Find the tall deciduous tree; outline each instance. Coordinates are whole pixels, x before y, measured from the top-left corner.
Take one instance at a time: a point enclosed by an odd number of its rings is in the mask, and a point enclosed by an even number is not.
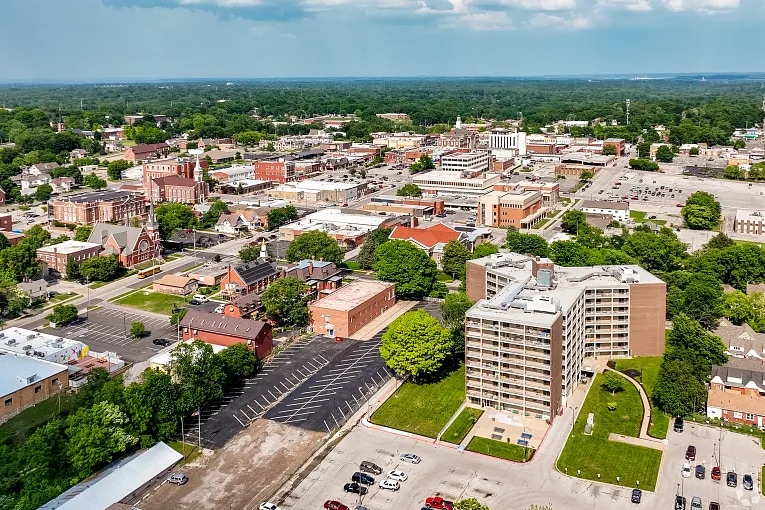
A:
[[[180,203],[168,203],[158,206],[155,211],[159,228],[160,235],[163,240],[169,239],[174,231],[180,229],[189,229],[194,228],[197,224],[197,219],[191,207]]]
[[[444,363],[453,350],[453,343],[452,338],[448,330],[442,327],[438,321],[422,309],[406,313],[391,323],[382,338],[380,353],[387,366],[400,375],[410,375],[414,381],[418,381],[437,374],[442,368]]]
[[[292,241],[288,247],[286,252],[287,260],[293,262],[308,259],[322,260],[339,264],[343,259],[343,250],[338,246],[337,241],[322,231],[311,231],[302,234]]]
[[[90,226],[85,225],[76,227],[74,234],[74,240],[83,242],[87,242],[92,232],[92,227]]]
[[[451,275],[462,280],[465,278],[466,262],[470,257],[470,252],[462,243],[456,240],[450,240],[444,247],[441,262],[443,271],[447,274]]]
[[[418,185],[411,183],[407,183],[402,186],[396,193],[397,196],[410,197],[422,197],[422,191]]]
[[[575,236],[580,225],[586,224],[586,215],[581,211],[572,209],[563,214],[561,221],[561,231]]]
[[[215,399],[222,397],[227,378],[221,359],[213,353],[212,345],[196,340],[190,343],[180,343],[172,349],[171,354],[170,369],[180,388],[179,410],[184,414],[188,414],[207,405]]]
[[[486,242],[487,243],[482,243],[476,246],[471,254],[470,259],[476,259],[485,257],[494,254],[498,253],[499,250],[497,246],[494,244]]]
[[[510,251],[522,254],[529,254],[546,258],[549,254],[549,246],[546,240],[540,236],[535,234],[527,234],[512,230],[508,230],[506,236],[506,246]]]
[[[401,299],[420,299],[428,294],[431,290],[435,281],[437,270],[435,262],[423,251],[406,241],[398,240],[391,240],[379,246],[375,252],[375,260],[373,267],[377,274],[378,279],[396,284],[396,294]]]
[[[285,277],[272,283],[261,296],[262,303],[268,316],[273,318],[278,324],[287,326],[306,325],[309,318],[307,305],[309,289],[305,283],[296,277]]]
[[[282,226],[298,219],[299,215],[297,210],[294,206],[290,205],[285,207],[271,209],[267,214],[267,222],[269,230],[275,230]]]
[[[376,249],[382,244],[388,241],[392,229],[386,228],[377,228],[368,234],[357,258],[357,261],[362,269],[372,269],[374,261],[374,254]]]
[[[244,262],[248,262],[253,261],[258,259],[260,255],[260,248],[253,246],[246,246],[241,248],[238,253],[238,257]]]
[[[655,404],[663,411],[673,416],[684,416],[700,409],[706,401],[707,389],[703,379],[698,378],[692,362],[682,359],[665,359],[661,366],[653,391],[652,398]]]
[[[723,365],[727,360],[725,345],[719,337],[705,331],[700,323],[683,314],[678,314],[673,318],[672,329],[667,333],[666,351],[664,356],[665,360],[682,360],[690,362],[699,380],[705,381],[710,374],[712,365]]]
[[[690,195],[687,199],[681,213],[687,225],[690,229],[701,230],[711,230],[716,228],[719,224],[721,216],[721,207],[719,203],[712,194],[702,191],[698,191]]]

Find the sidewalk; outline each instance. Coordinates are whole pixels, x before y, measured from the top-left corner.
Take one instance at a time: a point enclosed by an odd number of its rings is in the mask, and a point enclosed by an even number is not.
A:
[[[418,303],[414,301],[398,301],[389,309],[353,334],[352,338],[359,340],[370,340],[381,331],[385,328],[393,321],[415,306]]]
[[[606,366],[606,370],[622,375],[632,383],[639,392],[643,406],[643,417],[638,438],[640,443],[644,446],[648,446],[658,449],[664,449],[664,441],[651,437],[648,433],[650,427],[651,409],[650,401],[642,386],[634,379],[618,371]],[[635,444],[629,441],[620,441]],[[636,438],[625,438],[630,440]],[[653,442],[653,446],[649,445]],[[614,440],[619,441],[619,439]]]

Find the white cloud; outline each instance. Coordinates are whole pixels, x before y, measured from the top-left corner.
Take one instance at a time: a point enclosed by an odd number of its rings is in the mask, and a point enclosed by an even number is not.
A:
[[[663,0],[664,7],[671,11],[677,12],[690,11],[695,11],[705,13],[727,11],[734,10],[738,8],[740,4],[740,0]]]
[[[653,11],[653,6],[650,0],[597,0],[596,7],[607,8],[622,8],[630,11],[639,12]]]
[[[531,17],[527,25],[533,28],[547,28],[561,30],[580,30],[590,28],[592,25],[591,18],[583,16],[566,17],[558,15],[552,15],[544,13],[538,13]]]
[[[576,0],[496,0],[497,5],[535,11],[553,11],[570,10],[576,8]]]
[[[508,14],[504,12],[499,11],[495,12],[478,12],[459,15],[445,19],[440,26],[448,28],[466,29],[476,31],[508,31],[516,28]]]

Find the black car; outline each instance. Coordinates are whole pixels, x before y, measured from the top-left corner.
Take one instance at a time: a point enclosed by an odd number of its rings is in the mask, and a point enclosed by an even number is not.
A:
[[[684,428],[684,422],[682,417],[676,417],[674,421],[674,424],[673,429],[675,432],[682,433]]]
[[[361,471],[378,475],[382,474],[383,471],[381,467],[370,461],[362,461],[359,467]]]
[[[639,504],[641,501],[642,495],[642,491],[639,489],[633,489],[632,491],[631,502],[634,503]]]
[[[170,345],[173,343],[169,340],[164,338],[157,338],[153,340],[153,344],[156,345],[161,346],[165,346],[165,347]]]
[[[375,483],[375,479],[371,476],[367,474],[359,472],[355,472],[351,477],[351,481],[361,484],[368,485],[372,485]]]
[[[678,495],[676,495],[675,502],[675,510],[686,510],[686,500],[687,499],[682,496]]]
[[[189,301],[189,305],[194,305],[194,306],[203,304],[202,303],[202,302],[195,299],[193,299]]]
[[[364,495],[367,493],[367,487],[364,486],[357,483],[348,483],[344,485],[344,491],[348,493],[354,493]]]
[[[743,478],[743,488],[746,490],[753,490],[753,479],[751,475],[752,474],[745,474]]]
[[[695,469],[695,477],[699,479],[705,479],[705,468],[702,464],[698,464]]]
[[[732,487],[737,487],[737,475],[735,472],[729,471],[726,476],[726,482],[727,486]]]

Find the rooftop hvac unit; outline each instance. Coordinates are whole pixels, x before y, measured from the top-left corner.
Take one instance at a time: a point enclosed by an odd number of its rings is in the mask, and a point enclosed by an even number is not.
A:
[[[21,348],[25,351],[27,351],[32,350],[32,346],[30,345],[26,345]]]
[[[539,269],[537,272],[537,285],[545,287],[551,287],[552,283],[552,271],[548,269]]]
[[[6,345],[11,346],[16,345],[17,341],[16,340],[11,338],[6,341]]]
[[[0,338],[4,338],[5,337],[5,333],[4,332],[0,332]]]

